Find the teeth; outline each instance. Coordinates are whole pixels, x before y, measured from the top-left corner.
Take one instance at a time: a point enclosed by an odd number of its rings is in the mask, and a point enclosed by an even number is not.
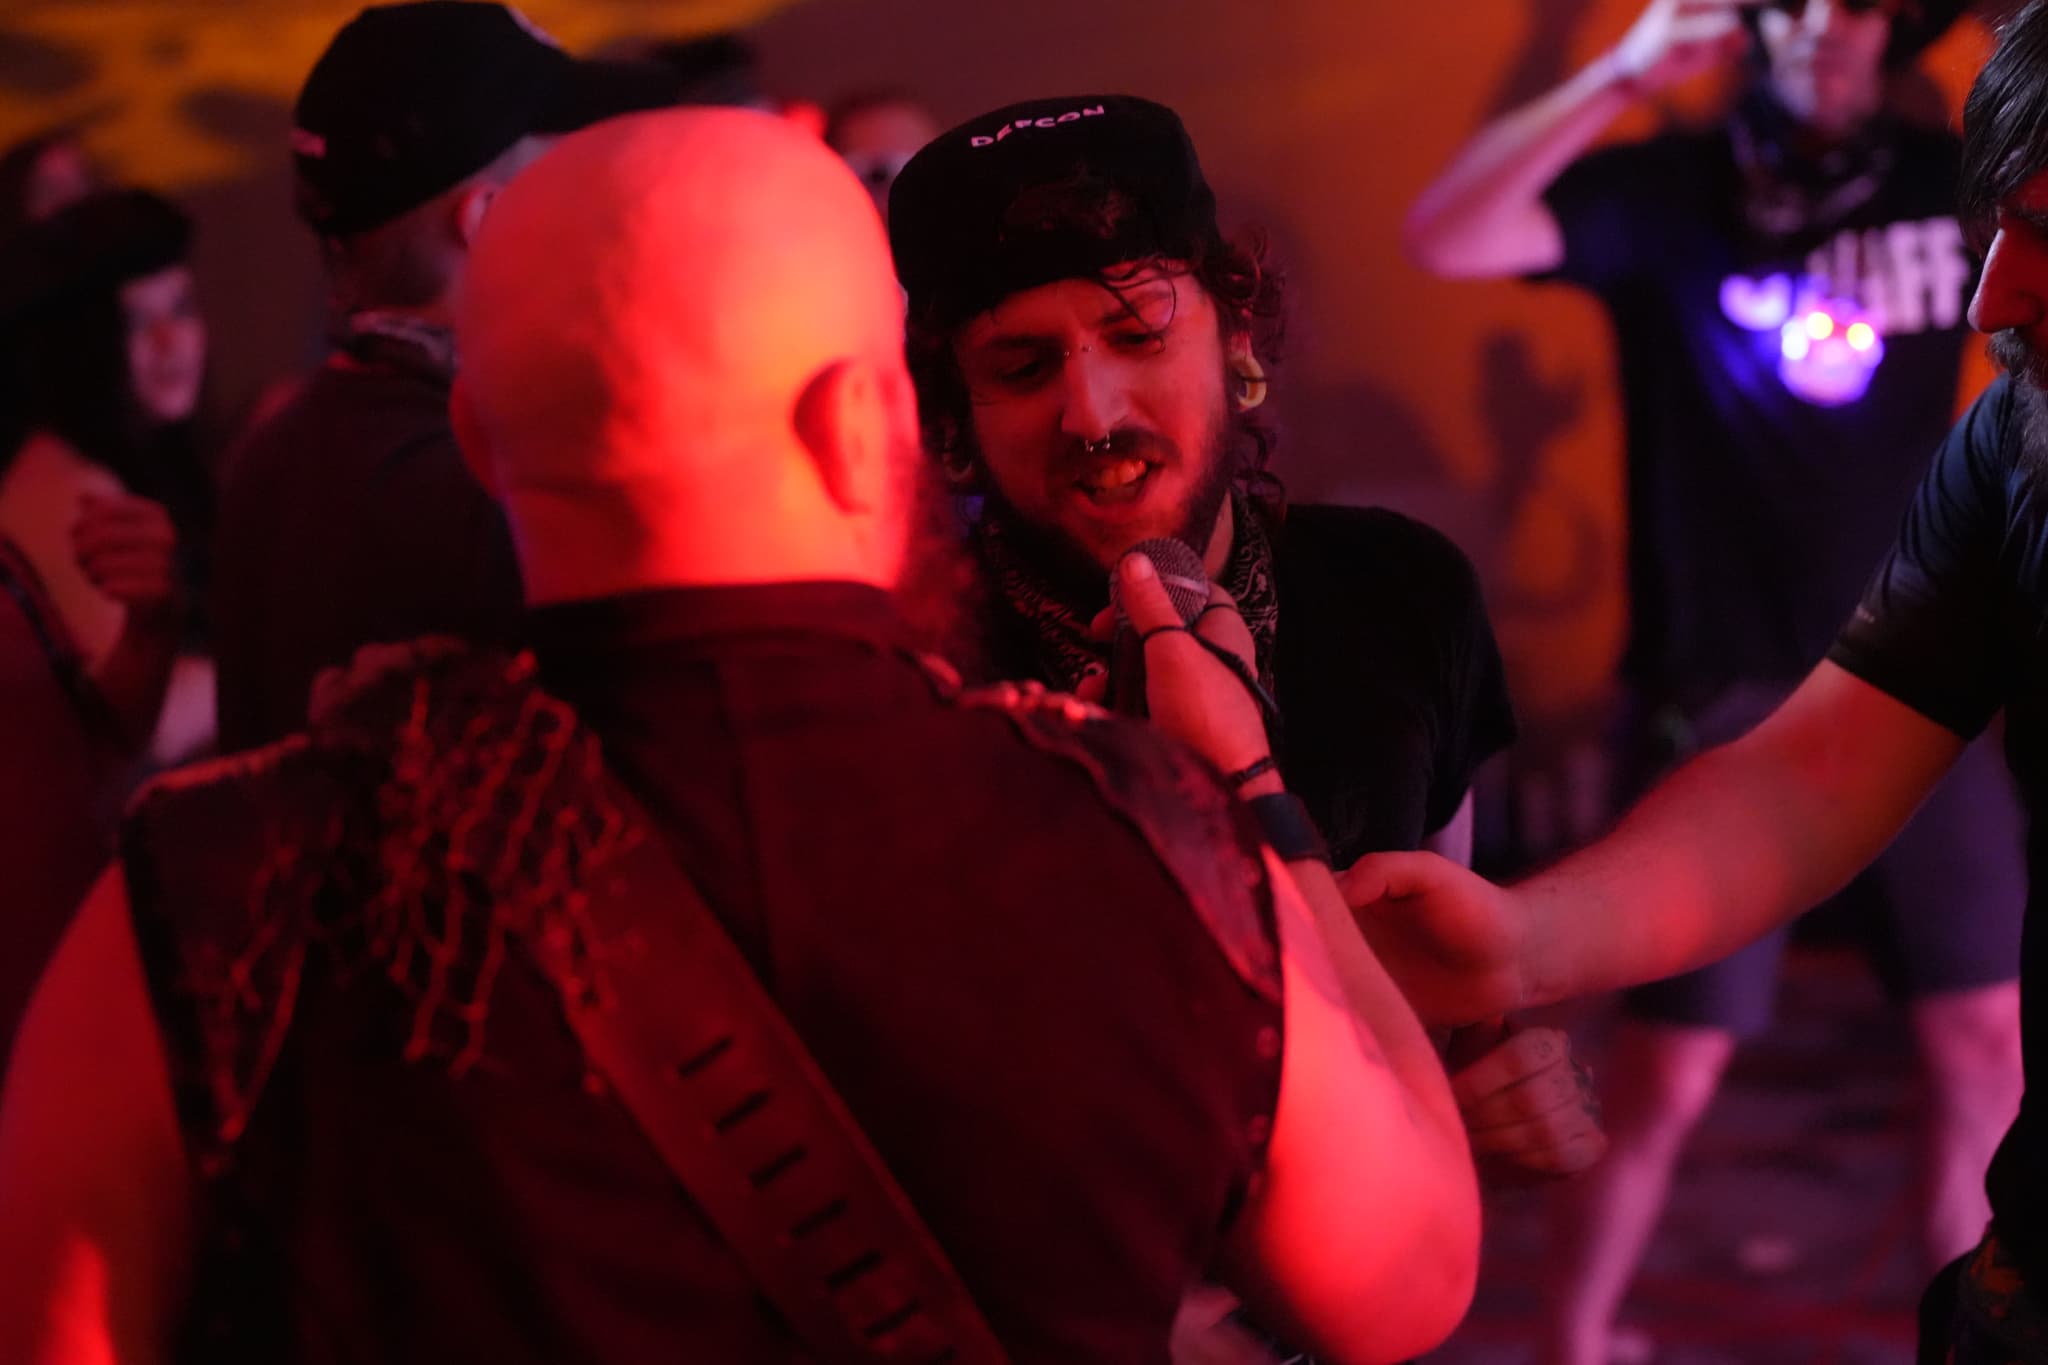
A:
[[[1093,491],[1106,491],[1132,484],[1145,474],[1147,466],[1143,460],[1129,459],[1108,465],[1084,477],[1079,481],[1083,487]]]

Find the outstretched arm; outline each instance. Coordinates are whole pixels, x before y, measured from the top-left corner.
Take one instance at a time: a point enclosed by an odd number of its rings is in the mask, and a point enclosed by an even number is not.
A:
[[[1658,978],[1717,960],[1837,891],[1885,847],[1964,748],[1963,738],[1829,661],[1750,734],[1690,761],[1635,808],[1609,836],[1507,891],[1429,854],[1375,855],[1361,860],[1340,879],[1368,938],[1425,1017],[1448,1024]]]
[[[1491,278],[1550,270],[1563,261],[1564,241],[1557,221],[1542,199],[1549,186],[1618,116],[1640,99],[1740,55],[1747,43],[1739,12],[1757,0],[1652,0],[1619,44],[1557,87],[1486,126],[1466,144],[1412,206],[1404,226],[1404,244],[1412,260],[1429,272],[1448,278]]]

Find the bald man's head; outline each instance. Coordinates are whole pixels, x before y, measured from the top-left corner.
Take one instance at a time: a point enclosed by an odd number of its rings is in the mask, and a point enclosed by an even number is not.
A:
[[[565,139],[500,195],[479,232],[458,306],[459,422],[466,448],[504,495],[525,555],[546,554],[529,510],[536,500],[551,504],[550,529],[583,503],[615,518],[627,507],[651,540],[676,539],[678,553],[715,557],[721,549],[702,524],[709,519],[762,540],[729,546],[736,555],[760,557],[763,543],[829,544],[836,533],[873,539],[916,460],[913,405],[902,363],[901,306],[884,234],[860,185],[829,150],[775,118],[736,109],[690,109],[617,119]],[[849,525],[805,525],[823,516]]]

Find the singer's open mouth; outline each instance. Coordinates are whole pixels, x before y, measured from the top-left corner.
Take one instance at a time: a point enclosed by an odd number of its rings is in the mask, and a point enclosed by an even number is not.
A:
[[[1140,459],[1128,458],[1103,464],[1074,481],[1074,486],[1091,501],[1100,504],[1118,504],[1134,501],[1141,496],[1156,465]]]

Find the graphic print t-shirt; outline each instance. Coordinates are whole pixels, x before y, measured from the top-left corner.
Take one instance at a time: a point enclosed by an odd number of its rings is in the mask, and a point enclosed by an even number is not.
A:
[[[1594,292],[1611,315],[1628,429],[1631,626],[1625,673],[1651,690],[1697,689],[1740,679],[1796,679],[1821,657],[1892,537],[1915,484],[1951,422],[1975,266],[1954,216],[1958,148],[1945,132],[1897,129],[1890,142],[1891,164],[1875,193],[1834,224],[1769,241],[1745,222],[1743,181],[1728,131],[1673,134],[1594,153],[1567,169],[1545,197],[1564,233],[1565,259],[1551,275]],[[1802,298],[1846,300],[1842,318],[1868,322],[1883,352],[1861,398],[1829,406],[1800,391],[1798,366],[1787,367],[1783,323],[1803,321]]]

